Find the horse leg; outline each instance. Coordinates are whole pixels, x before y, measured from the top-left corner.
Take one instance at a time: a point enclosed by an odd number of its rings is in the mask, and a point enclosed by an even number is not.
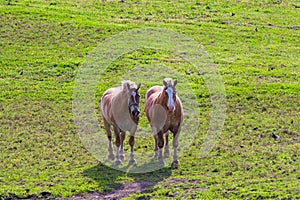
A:
[[[129,143],[131,150],[130,155],[130,159],[128,165],[130,165],[136,163],[136,161],[134,157],[134,141],[135,143],[134,139],[135,139],[133,135],[130,135],[129,142]]]
[[[123,164],[122,163],[122,161],[120,159],[120,145],[121,141],[120,143],[121,136],[119,128],[118,129],[115,125],[114,128],[115,137],[116,153],[115,160],[114,164],[115,166]]]
[[[157,139],[158,141],[157,135],[158,134],[154,135],[155,143],[154,154],[153,158],[156,159],[158,158],[158,146]]]
[[[124,142],[126,134],[125,136],[126,133],[123,131],[121,131],[120,137],[121,141],[120,154],[120,158],[123,162],[125,160],[124,149]]]
[[[159,131],[157,135],[158,139],[158,161],[159,165],[160,165],[164,166],[165,164],[164,159],[162,155],[162,151],[164,146],[164,142],[163,133],[162,131]]]
[[[109,123],[108,123],[104,117],[103,116],[104,125],[108,139],[108,158],[109,160],[113,160],[114,158],[113,150],[112,145],[112,136]]]
[[[172,164],[171,166],[174,167],[178,167],[179,163],[180,165],[178,158],[178,151],[177,153],[178,145],[178,138],[180,134],[180,126],[176,132],[174,132],[173,140],[173,144],[174,152]]]
[[[168,141],[169,143],[169,132],[168,131],[165,133],[166,141],[164,149],[164,157],[166,158],[170,157],[170,151]]]

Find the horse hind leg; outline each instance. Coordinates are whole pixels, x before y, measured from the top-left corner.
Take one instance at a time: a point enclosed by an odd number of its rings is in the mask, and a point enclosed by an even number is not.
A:
[[[164,157],[166,158],[170,157],[169,141],[169,132],[168,131],[164,134],[166,139],[164,150]]]
[[[112,136],[109,123],[106,121],[104,117],[103,116],[104,121],[104,125],[106,132],[108,140],[108,158],[109,160],[113,160],[114,159],[114,155],[112,145]]]

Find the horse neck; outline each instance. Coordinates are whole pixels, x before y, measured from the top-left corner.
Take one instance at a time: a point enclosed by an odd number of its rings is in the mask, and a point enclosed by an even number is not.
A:
[[[129,102],[128,97],[125,91],[122,91],[118,93],[115,97],[115,101],[117,101],[119,105],[120,109],[126,109],[124,108],[128,109],[128,104]]]
[[[130,112],[130,110],[128,106],[129,106],[129,99],[127,95],[127,92],[125,91],[121,91],[118,95],[118,99],[119,97],[122,101],[121,100],[122,104],[118,106],[120,106],[120,111],[124,112],[123,113],[125,112]],[[130,118],[137,124],[138,123],[138,119],[134,118],[133,117],[130,113],[129,114]]]

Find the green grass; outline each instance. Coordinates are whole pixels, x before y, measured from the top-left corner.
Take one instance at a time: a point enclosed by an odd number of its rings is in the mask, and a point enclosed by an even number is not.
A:
[[[155,186],[142,193],[131,194],[128,198],[198,198],[267,199],[300,198],[299,153],[300,102],[299,22],[299,2],[267,0],[263,1],[205,1],[198,2],[170,1],[157,2],[115,1],[49,1],[8,0],[0,2],[1,35],[0,52],[0,197],[16,196],[21,197],[35,196],[42,197],[45,192],[50,192],[52,197],[68,197],[79,193],[100,192],[109,191],[115,186],[126,181],[147,180],[155,182]],[[213,62],[217,65],[225,84],[227,99],[227,116],[223,131],[215,148],[204,158],[199,158],[199,149],[205,138],[209,123],[212,107],[210,100],[210,94],[201,75],[186,61],[168,52],[151,49],[146,49],[129,52],[118,59],[108,67],[105,74],[98,82],[95,107],[101,95],[107,88],[117,85],[129,70],[159,66],[176,69],[179,75],[188,81],[197,99],[200,124],[196,139],[180,158],[181,166],[177,169],[167,168],[144,174],[131,174],[115,170],[99,163],[83,146],[77,132],[72,113],[72,97],[75,79],[80,67],[85,61],[87,55],[91,52],[104,40],[123,31],[146,27],[166,28],[188,36],[202,44]],[[136,152],[142,152],[146,143],[148,152],[152,152],[152,139],[137,140]],[[156,81],[143,78],[142,96]],[[272,131],[281,137],[275,141],[271,136]],[[140,125],[148,125],[143,113]],[[183,87],[182,92],[188,92]]]

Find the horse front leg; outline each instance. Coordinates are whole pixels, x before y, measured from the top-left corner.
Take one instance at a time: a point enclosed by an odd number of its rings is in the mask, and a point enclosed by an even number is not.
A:
[[[158,152],[157,150],[158,154],[158,164],[164,166],[165,164],[165,163],[164,159],[162,155],[162,151],[164,146],[164,142],[163,133],[162,131],[159,131],[157,135],[157,137],[158,141],[157,139]]]
[[[154,147],[154,154],[153,159],[157,159],[158,157],[158,142],[157,144],[158,139],[157,135],[158,134],[154,135],[155,144],[154,145],[155,149]]]
[[[166,158],[170,157],[170,152],[169,145],[168,141],[169,143],[169,131],[168,131],[163,135],[165,135],[166,141],[164,149],[164,157]]]
[[[136,161],[134,157],[134,145],[135,139],[134,135],[130,135],[129,141],[130,149],[131,147],[130,152],[130,159],[128,163],[128,165],[131,165],[136,163]]]
[[[109,160],[113,160],[114,159],[114,155],[112,145],[112,136],[109,123],[106,121],[104,117],[103,116],[104,125],[106,132],[108,140],[108,158]]]
[[[119,150],[120,154],[120,158],[123,162],[125,160],[124,149],[124,142],[126,134],[124,131],[121,131],[120,136],[120,141],[121,139],[120,143],[121,141],[120,152]]]
[[[178,166],[180,163],[178,159],[178,151],[177,153],[178,147],[178,140],[180,133],[180,126],[179,129],[174,133],[173,142],[173,147],[174,151],[173,160],[171,166],[174,167],[178,167]]]
[[[122,164],[122,161],[120,159],[120,152],[121,140],[121,136],[119,128],[118,129],[115,125],[114,128],[115,138],[116,152],[114,165],[117,166]]]

